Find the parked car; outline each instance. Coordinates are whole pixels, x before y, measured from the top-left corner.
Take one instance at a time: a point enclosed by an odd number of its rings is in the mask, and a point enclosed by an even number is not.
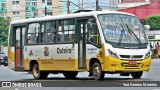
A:
[[[8,66],[8,57],[4,54],[6,53],[0,53],[0,65]]]

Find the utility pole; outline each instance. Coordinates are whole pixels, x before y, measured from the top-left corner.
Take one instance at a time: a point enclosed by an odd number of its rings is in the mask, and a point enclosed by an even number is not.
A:
[[[70,0],[66,0],[68,1],[59,1],[62,2],[66,2],[67,4],[67,14],[71,13],[70,12],[70,4],[72,4],[76,6],[80,9],[83,9],[83,7],[79,7],[81,6],[74,3]],[[80,5],[80,0],[79,3]]]
[[[98,9],[99,0],[96,0],[96,11],[98,11],[99,7]]]
[[[45,17],[47,14],[47,7],[45,5]]]
[[[78,0],[78,6],[80,6],[80,0]]]
[[[70,6],[69,8],[70,4],[70,0],[68,0],[67,3],[67,14],[71,13],[70,12]]]
[[[113,1],[113,12],[114,10],[114,0]]]
[[[82,9],[83,7],[83,0],[82,1]]]
[[[99,5],[99,0],[96,0],[96,11],[102,11],[102,9]]]

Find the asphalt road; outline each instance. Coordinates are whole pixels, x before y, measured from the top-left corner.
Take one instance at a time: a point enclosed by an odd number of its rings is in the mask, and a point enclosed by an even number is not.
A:
[[[117,90],[118,89],[114,86],[120,87],[123,86],[123,83],[133,81],[136,83],[143,81],[147,82],[148,81],[159,81],[158,83],[160,83],[160,63],[160,59],[153,59],[152,61],[151,68],[149,72],[144,72],[142,78],[140,79],[132,79],[132,77],[130,76],[119,76],[119,74],[113,74],[115,75],[110,74],[106,74],[105,77],[106,78],[102,81],[96,81],[94,80],[90,77],[88,77],[88,72],[80,72],[77,77],[77,78],[73,80],[71,79],[69,80],[64,78],[63,74],[50,74],[48,78],[49,79],[41,80],[34,80],[32,74],[28,74],[28,72],[16,72],[12,70],[11,71],[8,67],[2,66],[0,66],[0,81],[19,81],[24,82],[28,81],[35,82],[43,82],[42,85],[47,85],[48,83],[49,87],[46,89],[49,90],[54,88],[48,88],[51,86],[55,87],[54,89],[58,89],[60,90],[65,89],[62,87],[72,87],[72,90],[74,87],[78,87],[75,89],[80,90],[85,87],[88,89],[87,87],[94,87],[93,89],[89,88],[89,90],[98,90],[96,89],[104,90],[102,89],[106,90],[106,86],[108,89],[108,87],[113,90]],[[146,90],[160,90],[160,88],[158,87],[147,87]],[[23,88],[19,88],[16,90],[26,90]],[[1,88],[0,89],[1,90],[6,90],[6,88]],[[71,88],[64,88],[66,89],[64,90],[68,90]],[[7,88],[8,90],[12,90],[10,89],[12,88]],[[140,90],[141,90],[142,87],[139,87]],[[38,90],[37,88],[33,88],[34,90],[36,89]],[[123,90],[125,89],[121,88],[119,88]],[[132,90],[132,87],[129,88]],[[80,87],[82,88],[77,88]],[[14,90],[16,89],[15,87]],[[39,89],[40,90],[41,90],[41,88]],[[43,90],[44,90],[44,88],[42,89]],[[114,87],[116,88],[113,88]],[[144,90],[144,87],[143,88]],[[13,87],[12,89],[13,90]]]
[[[136,81],[160,81],[160,59],[153,59],[151,63],[151,67],[149,72],[144,72],[143,75],[141,79],[132,79],[132,77],[130,76],[119,76],[119,74],[105,74],[105,80],[112,80],[117,81],[115,80],[131,81],[129,80]],[[34,79],[32,75],[33,74],[28,74],[28,72],[18,72],[11,70],[7,67],[3,66],[0,66],[0,81],[19,81],[30,80],[34,80]],[[46,78],[46,82],[48,79],[48,81],[57,80],[61,81],[62,80],[66,80],[64,76],[62,75],[64,74],[50,74],[48,78],[47,80]],[[76,80],[91,80],[89,81],[94,80],[90,77],[88,77],[88,72],[79,72],[79,73]]]

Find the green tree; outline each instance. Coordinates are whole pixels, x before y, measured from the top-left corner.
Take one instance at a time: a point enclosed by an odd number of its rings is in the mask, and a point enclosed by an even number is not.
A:
[[[148,16],[145,20],[145,24],[150,25],[150,30],[160,30],[160,15],[150,15],[152,16]]]
[[[9,23],[8,19],[7,19],[0,17],[0,44],[5,45],[3,46],[7,46],[8,42],[8,35]]]

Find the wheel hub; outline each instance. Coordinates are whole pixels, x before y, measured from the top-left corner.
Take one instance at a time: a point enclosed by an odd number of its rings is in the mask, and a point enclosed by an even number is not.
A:
[[[38,68],[39,67],[35,67],[33,72],[36,77],[37,77],[39,73]]]
[[[98,77],[100,73],[99,67],[98,66],[94,68],[94,72],[95,76],[97,76]]]

